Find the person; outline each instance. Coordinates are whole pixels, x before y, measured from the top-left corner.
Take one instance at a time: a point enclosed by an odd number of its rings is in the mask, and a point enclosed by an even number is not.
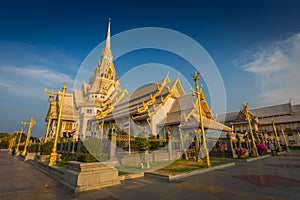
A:
[[[12,156],[15,156],[16,152],[14,148],[12,151]]]
[[[271,143],[269,144],[272,155],[273,157],[275,153],[274,154],[275,150],[275,146],[273,142],[269,142]]]

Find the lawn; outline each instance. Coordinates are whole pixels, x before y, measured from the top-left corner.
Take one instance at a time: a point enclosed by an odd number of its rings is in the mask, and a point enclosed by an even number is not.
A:
[[[116,167],[119,171],[119,175],[123,175],[133,173],[141,173],[147,171],[153,171],[157,173],[172,175],[187,172],[204,168],[202,165],[202,162],[198,162],[193,160],[177,160],[173,161],[166,161],[154,162],[150,163],[150,169],[141,169],[139,165],[131,166],[127,166],[121,165]],[[211,164],[212,167],[215,166],[227,163],[228,162],[218,161],[212,161]]]
[[[161,169],[156,170],[155,172],[163,174],[172,175],[178,174],[181,173],[188,172],[196,170],[203,168],[202,162],[199,162],[191,160],[177,160],[175,161],[169,165]],[[227,163],[226,162],[222,162],[218,161],[219,162],[211,162],[211,167],[223,164]]]

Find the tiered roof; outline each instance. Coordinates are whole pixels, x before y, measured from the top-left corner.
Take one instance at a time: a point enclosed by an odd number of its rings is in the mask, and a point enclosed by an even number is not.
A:
[[[300,104],[292,106],[290,102],[289,103],[270,106],[252,109],[249,110],[249,114],[250,113],[254,116],[256,116],[259,120],[259,124],[270,124],[273,117],[276,124],[277,123],[285,123],[293,121],[300,121]],[[217,115],[217,121],[222,121],[220,120],[225,118],[225,123],[231,122],[235,122],[240,112],[238,111],[236,112],[229,112],[225,114],[221,114]]]
[[[77,111],[75,110],[74,109],[73,104],[74,106],[73,98],[74,97],[70,95],[64,97],[64,100],[62,112],[62,119],[66,121],[75,121],[74,114],[77,115]],[[61,95],[57,95],[56,99],[55,100],[55,106],[52,107],[52,109],[50,105],[49,108],[46,119],[46,122],[50,116],[52,118],[50,119],[56,120],[58,117],[59,108],[61,101]]]

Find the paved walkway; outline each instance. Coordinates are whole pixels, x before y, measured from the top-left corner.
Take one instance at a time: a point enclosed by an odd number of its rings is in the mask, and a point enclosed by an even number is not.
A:
[[[0,188],[0,199],[31,199],[35,198],[42,199],[90,199],[98,200],[149,199],[153,200],[158,199],[221,199],[240,200],[253,199],[257,200],[262,199],[299,199],[300,191],[300,151],[294,151],[289,153],[260,160],[254,161],[250,163],[242,162],[237,162],[236,166],[190,177],[170,183],[164,181],[151,178],[140,178],[132,180],[123,181],[120,185],[98,190],[76,194],[71,194],[60,189],[62,187],[51,179],[28,164],[13,158],[5,152],[0,152],[0,175],[1,179]],[[49,187],[44,187],[46,183]]]
[[[0,200],[37,200],[41,199],[46,200],[63,199],[67,199],[71,194],[61,189],[61,185],[45,174],[34,168],[26,162],[22,161],[17,157],[12,157],[8,151],[0,150]]]

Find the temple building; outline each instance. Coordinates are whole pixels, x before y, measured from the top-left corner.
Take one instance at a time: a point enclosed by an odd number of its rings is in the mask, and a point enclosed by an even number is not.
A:
[[[76,117],[77,115],[76,110],[73,109],[73,97],[70,95],[66,96],[65,95],[63,106],[62,115],[61,119],[62,119],[60,131],[59,133],[60,137],[71,137],[75,139],[79,138],[76,134],[77,125],[76,122]],[[61,95],[57,95],[55,99],[54,96],[50,95],[48,100],[49,102],[49,106],[45,121],[47,122],[46,137],[44,138],[48,141],[54,139],[57,125],[59,109],[59,107],[61,103]]]
[[[251,117],[251,121],[252,129],[256,138],[259,140],[266,140],[269,136],[274,138],[275,133],[272,121],[273,119],[276,131],[279,136],[281,143],[284,143],[284,135],[289,145],[300,145],[299,133],[300,129],[300,105],[292,105],[290,100],[289,103],[258,108],[249,109],[249,113]],[[225,125],[233,125],[235,134],[237,134],[241,137],[247,136],[249,130],[249,126],[244,114],[241,109],[241,111],[231,112],[217,116],[217,119],[223,118],[225,114]]]
[[[108,23],[108,28],[105,46],[100,56],[100,59],[96,68],[88,83],[83,83],[81,91],[74,89],[73,93],[74,99],[74,107],[79,113],[77,120],[79,138],[101,137],[100,136],[99,124],[92,123],[96,120],[96,113],[105,111],[107,112],[107,108],[110,108],[118,102],[112,102],[113,99],[121,99],[127,91],[125,90],[123,91],[120,85],[114,66],[113,61],[113,57],[110,46],[110,20]]]
[[[115,124],[119,129],[123,129],[126,122],[131,128],[131,134],[137,135],[142,134],[149,136],[153,135],[163,137],[168,137],[168,134],[179,135],[180,127],[184,130],[195,128],[199,123],[199,113],[197,113],[197,100],[192,94],[186,94],[183,88],[179,77],[172,81],[167,74],[162,80],[146,85],[130,93],[126,89],[122,89],[114,66],[112,52],[110,46],[110,21],[109,21],[105,46],[100,56],[100,59],[96,68],[88,83],[82,83],[82,90],[74,90],[74,105],[80,114],[77,120],[79,138],[88,138],[92,137],[107,138]],[[201,102],[203,109],[203,114],[207,128],[216,128],[221,131],[224,127],[229,132],[229,128],[216,122],[206,101],[204,95]]]
[[[99,61],[88,83],[82,83],[81,89],[73,89],[73,97],[66,97],[63,109],[63,114],[62,118],[63,124],[62,134],[70,132],[74,134],[73,138],[78,138],[82,141],[91,138],[96,138],[101,139],[111,160],[118,150],[112,149],[113,146],[120,147],[121,151],[126,150],[130,151],[132,147],[131,142],[137,136],[142,135],[148,138],[149,141],[156,144],[157,149],[152,150],[163,149],[163,153],[157,153],[151,157],[154,159],[158,156],[160,160],[165,159],[178,158],[184,152],[195,147],[196,135],[200,133],[200,119],[199,104],[196,93],[188,94],[185,92],[180,80],[180,75],[172,81],[167,73],[163,79],[143,86],[130,93],[125,89],[122,88],[114,66],[110,40],[110,21],[109,19],[105,46],[100,55]],[[220,123],[215,120],[204,95],[201,87],[200,102],[204,127],[208,140],[208,147],[213,148],[220,135],[225,139],[232,130],[232,128]],[[55,120],[58,112],[50,112],[54,109],[51,103],[46,121],[51,122],[49,128],[51,134],[56,127]],[[122,164],[129,162],[130,158],[119,158],[119,162]],[[218,132],[219,135],[213,134],[208,134],[207,130]],[[71,118],[68,114],[73,114]]]

